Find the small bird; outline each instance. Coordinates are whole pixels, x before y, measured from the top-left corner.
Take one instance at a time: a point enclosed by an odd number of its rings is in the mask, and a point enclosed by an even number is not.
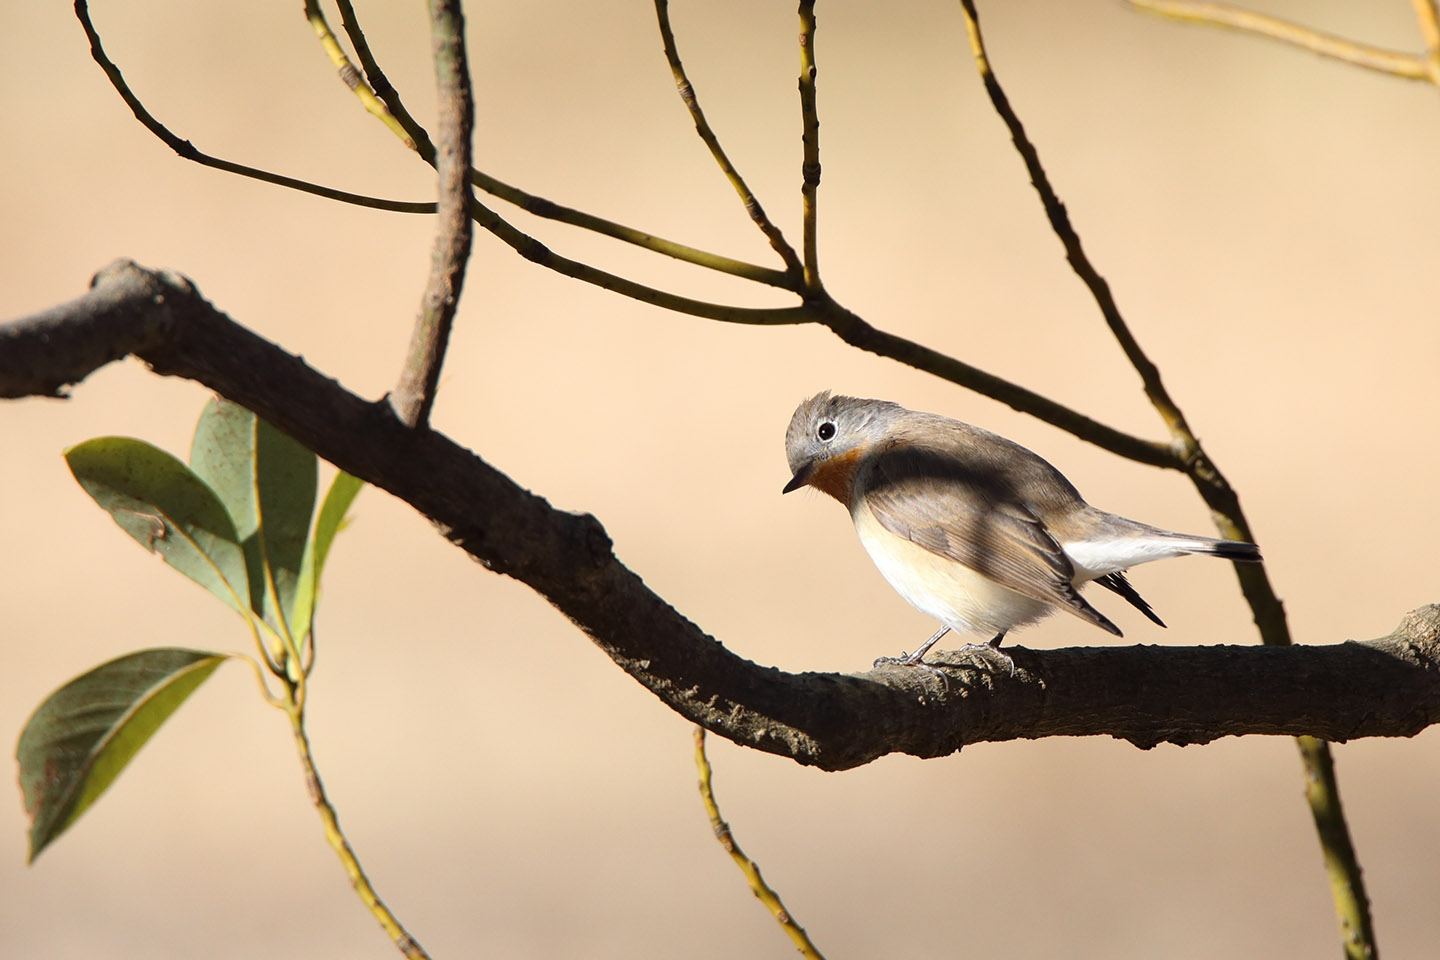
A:
[[[799,404],[787,428],[785,446],[792,477],[781,492],[788,493],[808,484],[847,506],[863,546],[890,585],[912,605],[943,624],[916,652],[875,661],[924,666],[923,657],[949,630],[991,638],[986,646],[1014,669],[1014,661],[997,648],[1007,632],[1061,609],[1120,637],[1120,629],[1082,597],[1078,588],[1092,580],[1123,597],[1157,625],[1165,625],[1126,579],[1124,571],[1137,564],[1187,554],[1211,555],[1238,561],[1261,561],[1255,544],[1170,532],[1091,507],[1055,467],[1028,449],[982,428],[935,414],[911,411],[895,403],[821,393]]]

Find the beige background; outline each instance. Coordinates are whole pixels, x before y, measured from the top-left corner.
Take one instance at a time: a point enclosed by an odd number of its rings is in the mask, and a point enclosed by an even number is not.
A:
[[[1138,17],[1114,3],[1026,3],[982,9],[1000,75],[1137,334],[1243,498],[1301,642],[1379,636],[1415,605],[1436,600],[1436,238],[1440,105],[1434,91],[1231,35]],[[711,838],[693,789],[689,729],[524,587],[481,570],[388,494],[366,491],[330,567],[313,704],[314,741],[327,783],[378,887],[437,957],[788,957],[792,952]],[[666,314],[537,269],[481,236],[436,413],[438,426],[559,506],[600,516],[625,563],[734,651],[783,669],[854,670],[931,632],[872,570],[840,509],[814,493],[783,498],[782,432],[795,402],[822,387],[888,398],[982,423],[1043,452],[1100,505],[1175,528],[1207,532],[1207,513],[1182,477],[1117,461],[995,403],[845,346],[821,328],[749,329]],[[717,792],[742,842],[831,957],[1316,957],[1336,954],[1334,920],[1291,742],[1259,738],[1145,752],[1104,739],[982,745],[937,762],[894,756],[840,775],[716,743]],[[186,272],[218,306],[365,396],[391,385],[428,264],[429,221],[324,202],[182,163],[133,120],[93,63],[66,3],[1,4],[0,316],[17,316],[79,294],[92,272],[119,255]],[[824,2],[820,22],[823,272],[837,298],[873,321],[1150,437],[1162,430],[1047,229],[1021,167],[974,77],[956,4]],[[231,665],[199,692],[94,811],[28,870],[18,790],[0,810],[0,932],[6,955],[60,958],[393,956],[392,948],[352,896],[308,806],[281,717],[261,704],[247,671]],[[470,5],[482,167],[542,195],[693,244],[764,262],[769,253],[694,135],[671,85],[648,3]],[[195,586],[135,548],[68,478],[59,451],[91,435],[131,434],[183,451],[206,391],[149,375],[133,360],[96,373],[69,402],[29,401],[0,407],[0,602],[8,668],[0,672],[0,738],[9,742],[49,690],[99,661],[148,644],[246,648],[237,620]],[[341,87],[292,1],[266,5],[101,0],[93,12],[114,56],[153,111],[204,150],[357,191],[424,200],[433,180]],[[676,2],[675,25],[705,107],[767,207],[798,242],[798,127],[794,4]],[[1335,750],[1387,957],[1435,956],[1440,740],[1433,731],[1410,741],[1353,743]],[[1133,580],[1172,626],[1160,632],[1111,596],[1097,599],[1137,643],[1254,642],[1232,573],[1220,563],[1186,559],[1137,571]],[[786,299],[515,215],[558,250],[699,296],[769,304]],[[422,118],[432,98],[420,4],[364,4],[378,51]],[[1407,3],[1275,5],[1274,10],[1385,45],[1419,46]],[[1035,647],[1109,642],[1102,633],[1065,617],[1014,638]]]

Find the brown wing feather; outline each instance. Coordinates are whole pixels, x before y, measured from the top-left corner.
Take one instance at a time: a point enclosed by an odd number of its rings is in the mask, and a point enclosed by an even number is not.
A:
[[[1036,600],[1059,607],[1118,636],[1120,629],[1084,600],[1073,585],[1074,567],[1046,526],[1011,493],[1002,475],[987,472],[988,466],[912,450],[886,451],[873,457],[860,478],[866,503],[882,527],[934,553],[952,559],[1009,589]]]

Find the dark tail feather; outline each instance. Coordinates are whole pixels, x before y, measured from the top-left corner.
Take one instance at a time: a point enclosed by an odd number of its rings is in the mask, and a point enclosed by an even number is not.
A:
[[[1173,539],[1177,546],[1192,554],[1216,556],[1225,559],[1243,562],[1258,562],[1262,560],[1260,549],[1256,544],[1243,541],[1222,539],[1175,533],[1162,534]]]
[[[1122,597],[1153,622],[1162,627],[1166,626],[1147,602],[1136,591],[1122,572],[1115,572],[1098,578],[1094,582]],[[1258,559],[1258,549],[1249,544],[1236,544],[1251,547],[1255,554],[1251,559]],[[1225,555],[1216,550],[1217,555]],[[1231,541],[1220,541],[1226,543],[1234,543]]]
[[[1246,562],[1260,562],[1262,558],[1260,548],[1255,544],[1241,541],[1227,540],[1213,540],[1210,547],[1206,552],[1219,557],[1232,560]]]

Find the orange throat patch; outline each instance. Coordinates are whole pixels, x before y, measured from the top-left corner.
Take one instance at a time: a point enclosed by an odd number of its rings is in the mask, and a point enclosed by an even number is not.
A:
[[[863,451],[856,449],[818,463],[808,479],[807,484],[829,495],[848,507],[852,496],[855,476]]]

